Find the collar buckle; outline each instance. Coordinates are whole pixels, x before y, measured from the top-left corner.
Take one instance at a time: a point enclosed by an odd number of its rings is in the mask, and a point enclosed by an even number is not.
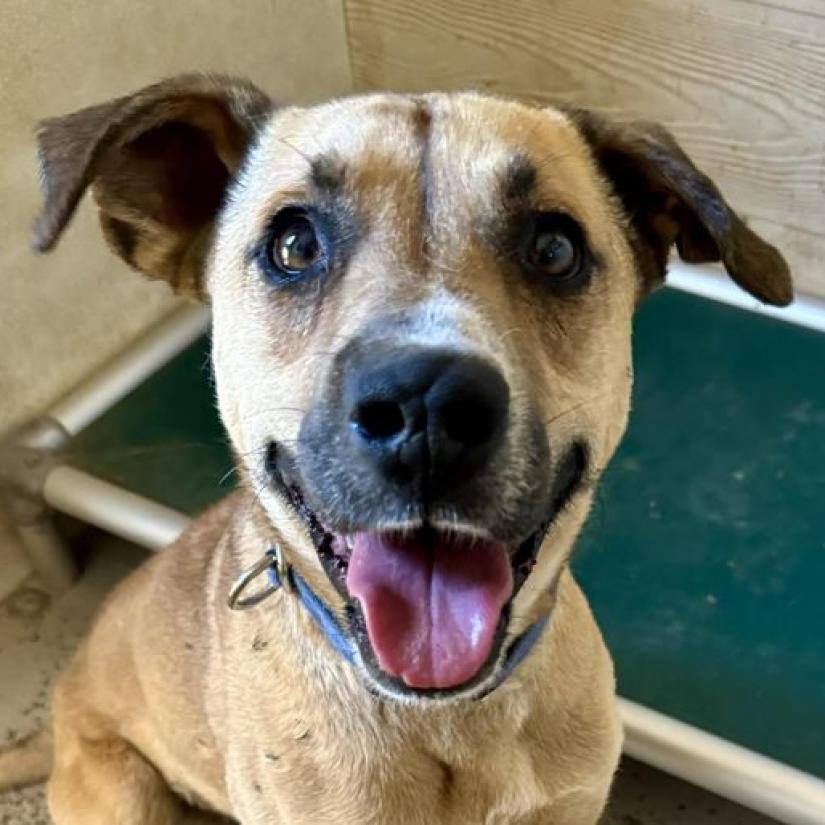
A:
[[[280,546],[276,543],[269,549],[253,564],[240,573],[231,586],[227,599],[228,606],[234,610],[245,610],[256,606],[283,587],[288,592],[293,592],[290,567],[286,561]],[[248,595],[244,595],[252,583],[263,574],[267,574],[267,585],[263,588]]]
[[[285,591],[291,594],[295,592],[292,575],[292,571],[291,567],[288,563],[279,544],[275,543],[271,551],[275,559],[274,570],[275,576]],[[274,578],[270,575],[270,579]]]

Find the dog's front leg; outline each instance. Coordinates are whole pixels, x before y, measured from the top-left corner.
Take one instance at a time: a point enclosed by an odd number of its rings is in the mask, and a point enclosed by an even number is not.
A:
[[[55,765],[48,789],[49,808],[55,825],[176,825],[181,814],[180,805],[161,775],[129,743],[117,738],[86,740],[72,732],[64,733],[56,738],[58,748],[55,753]]]
[[[604,811],[608,796],[608,785],[596,788],[579,788],[569,791],[555,801],[549,809],[527,819],[523,822],[519,819],[519,825],[597,825]]]

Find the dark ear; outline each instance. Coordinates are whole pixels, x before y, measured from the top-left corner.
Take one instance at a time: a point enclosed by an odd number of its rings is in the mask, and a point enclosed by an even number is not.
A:
[[[202,297],[202,273],[211,240],[214,222],[229,183],[244,156],[250,140],[272,106],[270,99],[250,83],[231,78],[192,75],[173,78],[116,100],[42,123],[38,133],[40,175],[45,207],[34,225],[33,246],[41,252],[52,248],[68,224],[86,188],[91,186],[98,204],[101,227],[109,244],[127,263],[150,277],[167,280],[177,292]]]
[[[669,132],[658,124],[643,122],[613,123],[592,112],[579,110],[573,113],[575,121],[591,146],[596,159],[624,206],[636,235],[636,252],[648,290],[664,279],[668,255],[674,242],[683,260],[691,263],[722,262],[731,278],[742,288],[764,303],[785,306],[794,298],[788,266],[778,250],[755,234],[730,207],[712,181],[697,169]]]

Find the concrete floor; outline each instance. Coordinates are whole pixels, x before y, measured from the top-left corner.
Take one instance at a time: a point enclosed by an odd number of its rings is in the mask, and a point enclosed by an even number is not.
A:
[[[79,541],[88,559],[84,573],[74,588],[57,600],[52,600],[31,580],[0,606],[0,747],[35,732],[45,723],[48,713],[48,694],[52,681],[88,625],[105,593],[143,558],[142,551],[121,541],[96,533],[85,533]],[[639,763],[626,759],[622,763],[614,788],[613,798],[601,825],[771,825],[776,823]],[[41,786],[0,794],[0,825],[50,825]],[[187,825],[216,825],[212,819],[193,813]]]

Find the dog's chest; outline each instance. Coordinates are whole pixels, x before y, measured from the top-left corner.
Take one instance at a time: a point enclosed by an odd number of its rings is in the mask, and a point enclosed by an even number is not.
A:
[[[394,735],[328,740],[318,731],[296,729],[295,736],[273,748],[261,741],[257,749],[234,753],[228,765],[229,787],[236,815],[244,825],[306,825],[330,821],[346,825],[467,825],[524,825],[548,807],[548,790],[538,776],[534,754],[514,735],[480,740],[474,736],[467,741],[413,737],[411,742]]]

